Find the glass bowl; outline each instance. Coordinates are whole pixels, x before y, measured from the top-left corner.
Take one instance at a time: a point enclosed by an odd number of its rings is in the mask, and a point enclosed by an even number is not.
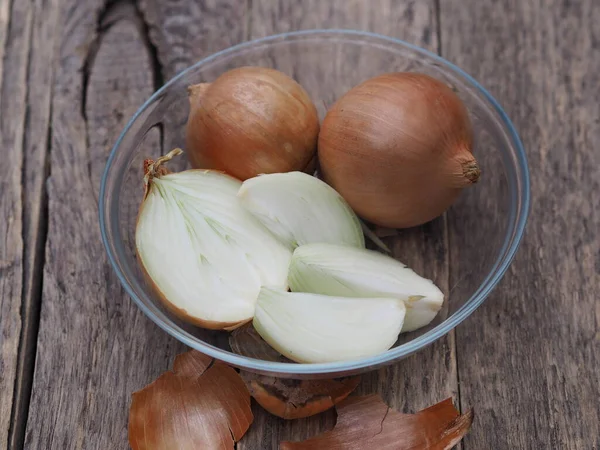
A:
[[[111,263],[125,289],[145,314],[164,330],[188,346],[237,367],[250,371],[282,377],[301,378],[332,377],[353,374],[396,362],[439,339],[468,317],[483,302],[505,273],[519,245],[524,229],[529,206],[529,178],[525,153],[514,127],[498,103],[477,81],[457,67],[432,53],[396,39],[363,32],[340,30],[311,30],[273,36],[237,45],[203,59],[171,80],[142,105],[120,136],[110,154],[102,180],[99,201],[100,223],[103,241]],[[433,279],[446,294],[445,305],[436,319],[427,327],[408,334],[402,334],[394,347],[382,354],[358,360],[332,363],[306,364],[274,362],[244,357],[230,351],[227,332],[204,330],[184,323],[169,313],[146,283],[136,260],[134,235],[137,211],[142,198],[143,159],[157,157],[175,147],[185,148],[184,131],[188,113],[187,86],[213,80],[222,73],[233,68],[248,65],[271,67],[283,71],[296,79],[309,93],[322,119],[328,107],[349,89],[367,79],[382,73],[400,71],[417,71],[427,73],[449,84],[466,104],[472,120],[475,138],[474,152],[482,169],[482,177],[477,185],[464,190],[459,199],[444,216],[424,226],[408,230],[379,230],[396,256],[423,276]],[[188,161],[183,158],[169,166],[173,170],[184,169]]]

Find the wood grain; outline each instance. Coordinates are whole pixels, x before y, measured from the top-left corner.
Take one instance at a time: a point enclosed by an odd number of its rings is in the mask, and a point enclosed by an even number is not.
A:
[[[475,405],[478,419],[464,444],[467,449],[531,449],[536,448],[569,449],[600,449],[600,304],[597,299],[600,282],[600,212],[598,194],[600,186],[600,32],[600,9],[596,0],[534,2],[449,0],[441,2],[442,54],[478,78],[503,104],[521,134],[529,158],[533,197],[528,229],[520,251],[501,285],[457,334],[462,405]],[[483,239],[488,230],[462,223],[460,217],[452,217],[451,284],[464,271],[473,254],[464,250],[466,240]]]
[[[188,0],[140,0],[140,9],[147,24],[150,41],[154,46],[161,69],[162,79],[168,80],[184,69],[211,54],[243,41],[247,33],[247,0],[192,1]],[[162,124],[163,154],[176,147],[185,148],[185,140],[182,131],[187,121],[188,111],[186,106],[171,112],[170,116],[164,118]],[[171,169],[175,171],[186,169],[186,161],[182,158],[170,163]]]
[[[250,38],[257,38],[277,33],[314,28],[342,28],[369,31],[399,38],[437,52],[436,10],[434,1],[406,0],[401,1],[387,0],[332,0],[325,2],[317,0],[298,1],[272,0],[252,0],[252,6]]]
[[[411,1],[397,2],[386,0],[369,1],[363,0],[322,2],[317,0],[307,1],[287,1],[253,0],[250,33],[253,38],[281,32],[312,28],[346,28],[372,31],[400,38],[435,51],[438,45],[435,8],[434,2]],[[397,364],[363,375],[362,382],[356,392],[360,394],[379,393],[394,408],[407,412],[413,412],[436,403],[448,397],[457,397],[456,360],[454,350],[454,337],[453,333],[419,353]],[[433,278],[441,289],[449,293],[448,276],[446,219],[442,218],[422,228],[395,233],[384,240],[394,251],[394,255],[421,273]],[[279,442],[285,440],[302,440],[332,428],[335,422],[335,413],[331,411],[299,421],[286,421],[275,418],[254,404],[255,424],[238,444],[238,448],[252,450],[276,448]],[[317,68],[295,66],[292,73],[301,81],[311,79],[309,72]],[[327,83],[327,76],[318,78],[318,83]]]
[[[14,386],[17,376],[18,351],[22,324],[21,313],[21,300],[23,273],[22,215],[23,211],[21,174],[23,161],[23,134],[25,121],[27,61],[31,22],[31,9],[29,5],[18,2],[3,1],[0,5],[0,144],[3,160],[0,166],[0,244],[0,447],[7,448],[9,441],[14,393]]]
[[[168,0],[140,0],[140,8],[149,27],[149,35],[151,42],[155,45],[161,66],[164,79],[168,80],[179,72],[205,57],[213,53],[243,41],[247,33],[247,0],[221,0],[217,1],[199,0],[194,1]]]
[[[416,1],[372,0],[291,1],[277,0],[139,0],[139,12],[129,0],[0,0],[0,143],[4,159],[0,167],[0,303],[0,448],[20,448],[29,391],[27,374],[38,347],[24,449],[127,448],[126,426],[130,394],[155,379],[183,348],[143,316],[121,288],[105,258],[98,231],[96,204],[100,174],[108,151],[129,117],[160,83],[206,55],[244,40],[283,31],[319,27],[359,28],[399,37],[434,50],[438,50],[479,79],[502,102],[522,135],[531,165],[533,206],[525,242],[507,276],[483,307],[456,331],[457,353],[453,334],[405,361],[366,376],[358,392],[379,392],[394,408],[410,412],[457,394],[458,375],[462,407],[475,406],[478,416],[464,446],[468,449],[558,448],[600,450],[600,307],[595,298],[600,281],[600,211],[597,193],[600,186],[600,27],[600,11],[595,0],[548,1],[472,0]],[[386,237],[395,254],[419,271],[428,270],[444,290],[462,289],[473,260],[482,259],[468,242],[487,239],[490,233],[473,214],[456,212],[423,228]],[[275,419],[254,406],[255,423],[238,447],[247,450],[275,448],[281,439],[304,439],[333,426],[333,413],[292,422]],[[44,187],[48,146],[50,150],[47,214]],[[42,300],[39,336],[35,343],[37,302]],[[436,4],[440,11],[441,34],[437,31]],[[493,181],[499,176],[489,171],[483,174]],[[165,148],[176,142],[175,137],[165,139]],[[158,140],[147,143],[157,152]],[[425,260],[439,261],[433,269]]]
[[[34,381],[25,447],[35,449],[109,449],[127,448],[127,419],[130,395],[170,366],[172,356],[181,351],[182,346],[155,327],[123,292],[105,257],[97,221],[97,184],[103,163],[117,135],[137,108],[154,90],[153,63],[142,32],[143,27],[134,6],[127,3],[117,4],[105,10],[102,2],[73,2],[61,4],[60,15],[63,19],[60,51],[52,101],[53,117],[51,159],[51,176],[48,184],[49,218],[42,306]],[[102,34],[97,34],[97,23]]]
[[[29,46],[26,65],[27,69],[27,94],[26,117],[23,141],[22,195],[23,207],[23,281],[21,315],[22,325],[13,411],[11,441],[8,448],[22,449],[27,418],[35,358],[41,298],[42,274],[47,222],[47,199],[45,193],[45,184],[49,167],[47,163],[48,139],[51,118],[50,103],[54,72],[57,38],[54,28],[57,18],[56,1],[38,1],[32,2],[19,2],[24,6],[28,6],[32,11]]]

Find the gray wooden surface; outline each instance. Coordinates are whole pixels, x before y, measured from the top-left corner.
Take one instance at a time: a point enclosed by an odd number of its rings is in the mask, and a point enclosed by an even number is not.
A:
[[[123,292],[104,255],[97,223],[97,199],[100,174],[113,141],[140,104],[163,82],[203,56],[245,40],[284,31],[321,27],[356,28],[395,36],[436,51],[471,73],[500,100],[522,135],[531,166],[533,202],[529,226],[522,248],[503,282],[475,314],[445,338],[404,362],[364,376],[359,393],[379,392],[393,407],[410,412],[452,395],[463,407],[475,406],[477,419],[463,445],[464,449],[600,449],[600,304],[596,298],[600,282],[600,8],[596,0],[547,1],[471,0],[74,0],[0,0],[0,245],[0,449],[127,449],[127,415],[130,395],[164,371],[183,347],[152,324]],[[457,218],[450,215],[407,235],[408,252],[442,255],[433,275],[446,292],[455,284],[460,261],[468,259],[459,243],[467,237]],[[278,421],[255,407],[255,424],[237,447],[244,450],[273,449],[279,440],[305,438],[334,425],[333,413],[294,422]],[[445,237],[437,249],[424,245],[430,231]],[[419,259],[410,262],[418,269]]]

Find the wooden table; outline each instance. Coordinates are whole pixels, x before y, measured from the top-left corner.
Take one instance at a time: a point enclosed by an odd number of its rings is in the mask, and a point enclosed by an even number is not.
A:
[[[127,449],[127,418],[130,395],[161,374],[184,347],[152,324],[123,292],[106,259],[100,239],[96,208],[101,171],[113,142],[137,107],[171,76],[206,55],[242,41],[283,31],[321,27],[356,28],[398,37],[438,52],[475,76],[506,108],[524,140],[531,168],[533,203],[526,238],[504,281],[473,316],[444,339],[400,364],[366,375],[358,392],[378,392],[395,408],[411,412],[452,395],[462,407],[475,406],[478,417],[463,446],[467,449],[600,449],[600,175],[600,5],[597,0],[412,0],[151,0],[127,1],[85,0],[0,0],[0,399],[0,449]],[[294,422],[278,421],[255,407],[255,423],[239,449],[271,449],[283,438],[303,438],[333,425],[334,413]]]

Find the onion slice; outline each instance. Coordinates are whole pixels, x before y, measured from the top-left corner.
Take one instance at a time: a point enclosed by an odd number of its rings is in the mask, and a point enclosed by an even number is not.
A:
[[[365,247],[364,238],[360,221],[344,199],[331,187],[317,178],[301,172],[289,172],[263,175],[246,180],[238,191],[238,196],[243,206],[268,228],[271,232],[292,249],[300,245],[322,242],[359,247]]]
[[[167,372],[145,388],[133,394],[129,420],[129,442],[133,450],[214,449],[233,449],[235,443],[245,434],[254,419],[250,407],[250,395],[238,373],[232,368],[195,351],[191,351],[180,355],[176,358],[173,371]]]
[[[291,252],[274,237],[250,214],[240,204],[236,196],[242,182],[220,172],[201,170],[190,170],[178,173],[164,173],[160,164],[171,155],[147,166],[146,181],[147,191],[139,212],[136,234],[136,246],[139,259],[151,283],[165,304],[180,317],[196,325],[212,329],[233,328],[251,320],[257,296],[262,285],[287,289],[287,273]]]
[[[359,397],[349,397],[337,406],[338,418],[335,428],[318,436],[301,442],[282,442],[279,450],[309,450],[316,449],[339,450],[361,450],[366,449],[389,450],[448,450],[454,447],[468,431],[472,423],[474,415],[472,409],[461,416],[450,398],[415,414],[403,414],[389,408],[377,394]]]
[[[296,249],[293,254],[288,277],[291,290],[297,292],[305,292],[348,297],[384,297],[402,299],[406,306],[406,314],[402,331],[406,332],[415,330],[430,323],[437,314],[443,304],[444,296],[442,292],[432,281],[420,276],[400,262],[376,251],[329,244],[309,244]]]
[[[376,355],[389,349],[395,342],[402,327],[406,309],[402,300],[390,298],[351,298],[302,293],[292,293],[263,288],[259,294],[253,324],[256,330],[269,344],[283,355],[296,362],[309,363],[320,363],[350,360]]]

